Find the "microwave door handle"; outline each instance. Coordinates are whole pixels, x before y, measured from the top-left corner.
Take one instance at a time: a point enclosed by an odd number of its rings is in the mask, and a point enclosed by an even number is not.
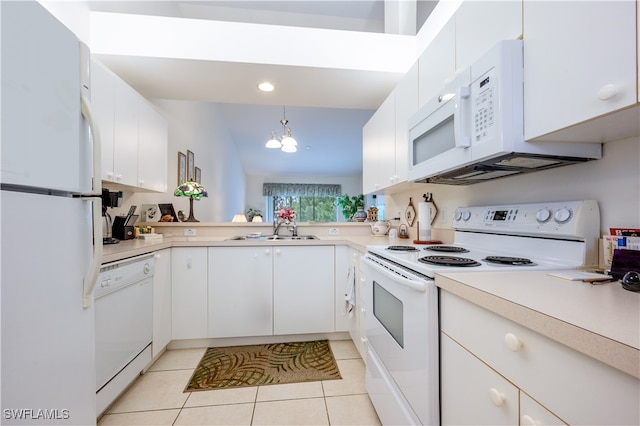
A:
[[[365,257],[361,260],[377,271],[381,273],[391,280],[398,284],[411,288],[418,291],[425,292],[427,288],[427,281],[419,279],[409,279],[389,271],[375,263]]]
[[[463,103],[467,103],[470,96],[470,90],[468,86],[463,86],[458,89],[454,98],[454,136],[456,149],[457,148],[465,149],[471,147],[471,137],[463,134],[463,126],[468,118],[464,115],[465,108],[463,108]]]

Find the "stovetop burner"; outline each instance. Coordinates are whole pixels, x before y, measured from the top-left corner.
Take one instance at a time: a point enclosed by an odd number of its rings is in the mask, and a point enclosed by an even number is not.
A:
[[[482,260],[489,263],[493,263],[505,265],[530,265],[532,266],[536,264],[529,259],[517,257],[501,256],[488,256]]]
[[[428,256],[417,259],[422,263],[435,265],[442,266],[465,267],[470,267],[479,266],[482,264],[472,259],[452,256]]]
[[[391,245],[393,246],[389,246],[385,249],[393,251],[400,251],[407,252],[418,251],[419,249],[415,247],[411,246]]]
[[[432,251],[440,252],[459,253],[467,253],[470,251],[462,247],[456,246],[434,245],[435,246],[431,246],[425,247],[425,250]]]

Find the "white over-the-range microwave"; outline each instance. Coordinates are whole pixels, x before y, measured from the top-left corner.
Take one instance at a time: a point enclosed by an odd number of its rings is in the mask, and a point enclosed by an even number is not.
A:
[[[523,45],[521,40],[506,40],[498,43],[470,67],[461,71],[431,100],[424,105],[409,121],[409,158],[408,177],[409,181],[462,185],[483,182],[491,179],[567,165],[602,158],[602,145],[589,143],[545,142],[524,141],[524,134],[523,71]]]

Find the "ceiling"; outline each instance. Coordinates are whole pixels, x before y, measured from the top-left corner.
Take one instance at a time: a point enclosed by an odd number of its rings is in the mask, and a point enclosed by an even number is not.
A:
[[[309,58],[309,66],[305,66],[305,49],[295,46],[295,39],[276,46],[265,46],[293,59],[268,61],[250,59],[248,49],[239,47],[237,58],[222,60],[181,57],[170,55],[132,53],[125,47],[110,49],[98,47],[94,52],[108,66],[136,90],[149,99],[168,99],[218,103],[237,148],[246,173],[269,176],[358,176],[362,174],[362,127],[403,76],[403,72],[367,66],[324,65]],[[364,33],[385,36],[384,0],[368,0],[216,1],[89,1],[91,11],[137,15],[187,19],[188,25],[195,26],[205,20],[278,26],[265,28],[274,33],[283,26],[321,30]],[[293,134],[298,141],[298,152],[291,154],[263,148],[273,129],[282,134],[283,105]],[[421,0],[418,4],[419,21],[424,21],[437,2]],[[255,84],[265,80],[273,82],[277,88],[274,92],[266,93],[258,91]],[[146,33],[136,26],[136,32],[125,36],[127,46],[135,38],[143,39]],[[108,41],[117,37],[113,34],[126,34],[124,28],[118,27],[117,32],[105,30]],[[321,49],[324,37],[307,50]],[[224,40],[233,47],[234,39]],[[180,38],[173,33],[174,39],[180,44]],[[351,56],[358,57],[359,51],[354,51]],[[193,46],[184,44],[185,51]],[[95,35],[92,31],[92,50]]]

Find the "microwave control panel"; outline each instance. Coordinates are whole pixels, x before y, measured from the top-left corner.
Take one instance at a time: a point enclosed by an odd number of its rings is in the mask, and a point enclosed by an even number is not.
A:
[[[492,138],[495,131],[495,124],[496,118],[494,113],[496,110],[495,106],[496,98],[496,80],[495,69],[491,70],[471,84],[471,113],[473,118],[472,123],[472,141],[475,143],[481,143],[488,139]]]

